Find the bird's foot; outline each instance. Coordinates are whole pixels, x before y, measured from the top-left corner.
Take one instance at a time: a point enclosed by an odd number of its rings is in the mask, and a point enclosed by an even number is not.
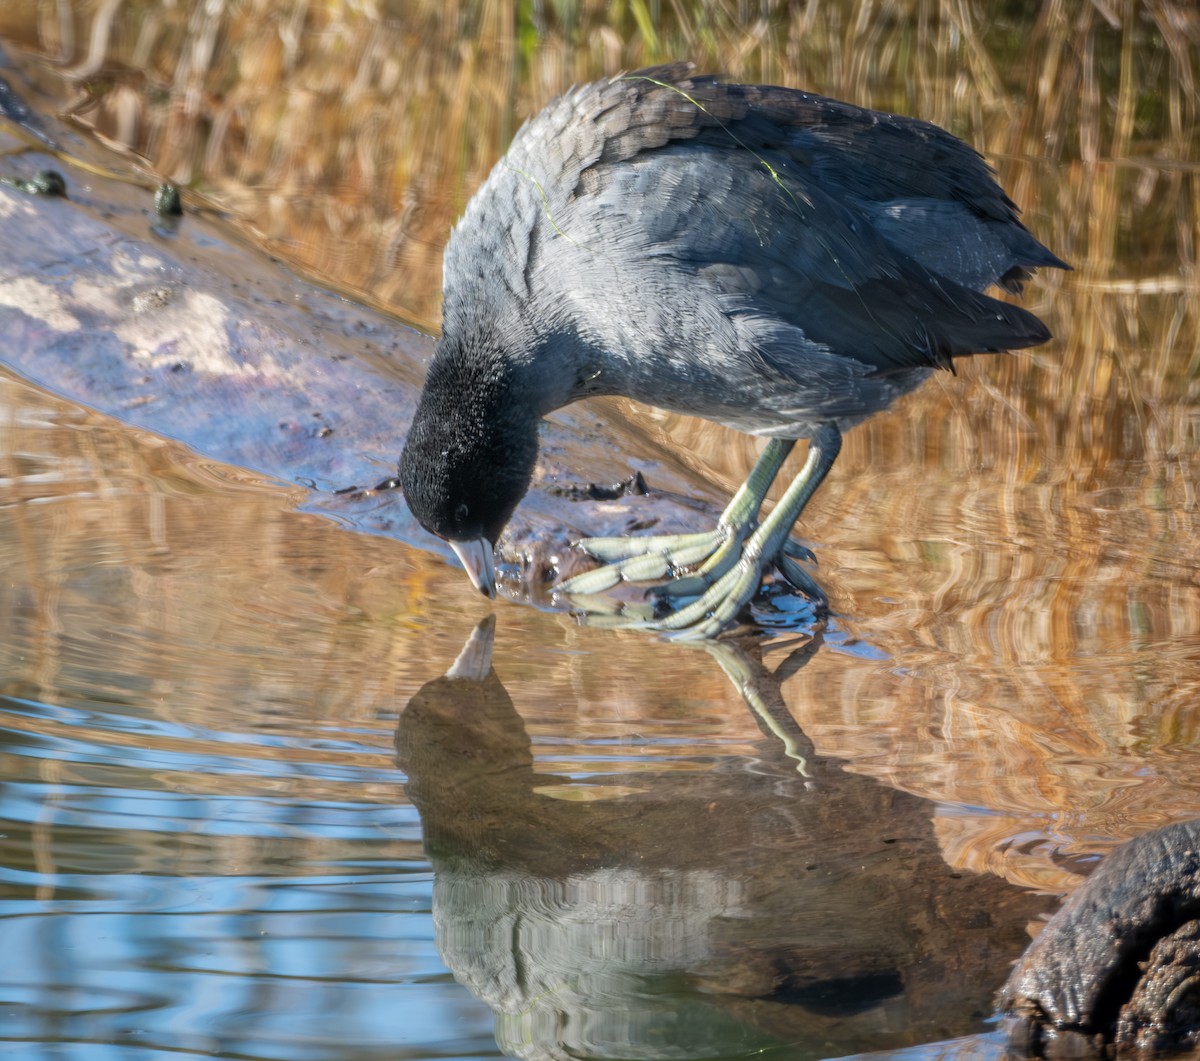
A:
[[[775,564],[785,579],[811,601],[815,613],[828,607],[825,594],[797,560],[811,558],[810,552],[789,542],[790,533],[810,497],[829,470],[840,448],[841,436],[835,425],[826,423],[813,434],[804,466],[769,514],[758,524],[758,515],[768,489],[793,444],[788,440],[772,439],[758,459],[745,484],[735,493],[712,533],[638,538],[591,538],[578,543],[605,565],[567,580],[557,588],[572,597],[602,593],[622,581],[668,580],[653,592],[659,606],[649,618],[603,608],[603,625],[625,625],[668,632],[675,638],[697,640],[715,638],[752,601],[768,568]],[[575,600],[587,616],[591,610],[586,601]],[[691,575],[676,577],[678,572],[699,565]]]
[[[715,638],[733,623],[754,598],[768,569],[775,564],[787,580],[809,598],[814,615],[827,607],[827,598],[812,578],[792,557],[782,550],[776,558],[764,560],[752,548],[744,550],[723,573],[714,578],[697,598],[644,625],[648,628],[667,633],[675,640],[697,641]],[[696,575],[693,580],[703,584],[708,576]]]
[[[577,546],[592,556],[604,562],[601,566],[568,579],[557,588],[564,593],[589,595],[602,593],[622,582],[643,582],[675,578],[678,572],[710,559],[719,553],[731,536],[727,530],[720,527],[712,531],[692,534],[629,537],[588,538],[577,542]]]
[[[766,572],[773,564],[790,584],[810,600],[816,611],[827,607],[826,595],[798,561],[815,559],[809,549],[786,540],[776,556],[763,560],[756,548],[743,546],[746,533],[722,526],[709,533],[672,536],[586,539],[579,545],[608,564],[565,580],[557,591],[567,594],[588,625],[658,630],[683,641],[715,638],[753,600]],[[651,581],[665,577],[669,580],[646,591],[656,602],[629,603],[598,595],[623,581]],[[702,565],[692,575],[670,578],[676,571],[698,563]]]
[[[729,534],[696,572],[649,588],[648,595],[660,600],[683,599],[701,596],[736,565],[743,556],[741,548],[744,537]],[[792,585],[810,597],[824,601],[824,595],[810,575],[798,564],[797,559],[816,563],[816,556],[806,547],[787,540],[781,553],[773,562]],[[762,566],[764,571],[770,562]]]

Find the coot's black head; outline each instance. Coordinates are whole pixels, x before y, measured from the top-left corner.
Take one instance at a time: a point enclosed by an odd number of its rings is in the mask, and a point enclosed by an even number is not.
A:
[[[537,419],[521,389],[514,367],[495,343],[442,339],[433,360],[398,467],[407,504],[424,528],[451,543],[475,586],[491,598],[494,594],[493,547],[529,485],[537,456]]]

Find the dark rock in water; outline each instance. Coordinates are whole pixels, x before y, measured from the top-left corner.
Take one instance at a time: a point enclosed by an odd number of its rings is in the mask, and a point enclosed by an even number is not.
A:
[[[0,178],[0,183],[16,188],[28,194],[59,197],[65,198],[67,194],[65,180],[58,171],[46,169],[38,171],[32,178],[23,181],[9,178]]]
[[[182,216],[183,212],[179,190],[173,184],[165,183],[158,186],[154,195],[154,204],[155,212],[161,217],[175,217]]]
[[[1192,920],[1159,941],[1153,948],[1129,1002],[1122,1009],[1116,1032],[1118,1049],[1132,1048],[1141,1053],[1193,1049],[1200,1045],[1200,921]]]

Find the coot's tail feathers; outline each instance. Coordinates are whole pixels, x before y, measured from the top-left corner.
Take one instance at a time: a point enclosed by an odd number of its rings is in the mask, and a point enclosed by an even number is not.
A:
[[[1027,233],[1030,246],[1021,248],[1024,255],[1023,265],[1029,266],[1030,270],[1042,267],[1051,267],[1069,271],[1074,270],[1071,265],[1056,255],[1032,236]]]
[[[998,278],[997,283],[1006,291],[1018,295],[1023,292],[1024,284],[1032,278],[1037,268],[1048,267],[1071,271],[1073,267],[1050,251],[1037,241],[1030,238],[1040,252],[1033,261],[1027,260],[1010,268]]]
[[[953,359],[978,353],[995,353],[1024,349],[1042,344],[1052,338],[1051,332],[1040,318],[1022,307],[943,281],[942,287],[948,299],[953,302],[957,310],[953,315],[939,314],[931,328],[923,328],[917,343],[918,351],[923,344],[927,361],[937,367],[953,371]]]
[[[813,315],[805,331],[808,338],[844,352],[882,372],[928,366],[951,370],[954,357],[1022,349],[1042,344],[1051,338],[1051,332],[1037,316],[1021,307],[969,289],[945,277],[926,273],[919,284],[912,276],[876,276],[852,288],[819,282],[813,285],[812,296],[821,303],[821,312]]]
[[[982,318],[958,320],[949,331],[952,343],[942,352],[935,354],[934,360],[939,367],[954,368],[950,359],[975,353],[992,353],[1023,349],[1043,344],[1053,337],[1051,332],[1042,320],[1029,311],[1019,306],[976,294],[977,298],[990,302],[989,310],[994,312]]]

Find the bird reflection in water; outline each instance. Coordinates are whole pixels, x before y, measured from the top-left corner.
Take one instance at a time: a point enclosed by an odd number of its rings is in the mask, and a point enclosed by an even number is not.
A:
[[[492,665],[494,616],[480,623],[450,671],[422,687],[401,713],[396,736],[397,761],[408,777],[407,793],[422,817],[426,850],[435,872],[433,913],[439,951],[457,980],[494,1010],[499,1048],[514,1057],[717,1057],[764,1051],[794,1057],[808,1043],[816,1056],[895,1047],[979,1031],[997,985],[1026,942],[1025,925],[1046,903],[992,877],[964,877],[944,864],[933,834],[928,803],[850,773],[817,756],[787,712],[775,679],[757,659],[733,645],[723,646],[722,665],[770,720],[754,757],[727,756],[703,770],[642,772],[633,791],[627,774],[587,779],[602,795],[622,791],[621,797],[571,801],[550,795],[579,779],[541,771],[520,714]],[[802,666],[817,645],[803,647],[784,667]]]

